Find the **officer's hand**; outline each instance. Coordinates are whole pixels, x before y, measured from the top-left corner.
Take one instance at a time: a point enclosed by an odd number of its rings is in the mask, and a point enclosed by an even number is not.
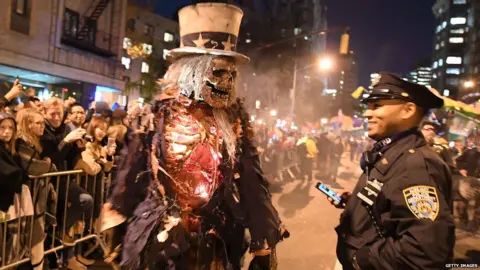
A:
[[[467,177],[467,173],[468,175],[467,170],[462,169],[462,170],[459,171],[460,173],[461,174],[466,177]]]
[[[333,205],[337,208],[340,209],[344,209],[351,195],[351,192],[347,191],[343,192],[340,192],[336,194],[343,200],[341,201],[343,202],[339,203],[331,198],[329,197],[326,198],[330,201],[330,203]]]

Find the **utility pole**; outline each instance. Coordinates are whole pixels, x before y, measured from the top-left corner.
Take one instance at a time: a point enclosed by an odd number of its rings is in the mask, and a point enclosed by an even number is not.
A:
[[[293,82],[293,86],[290,94],[291,100],[291,106],[290,115],[292,116],[294,115],[295,103],[296,90],[297,72],[297,60],[295,57],[294,64]]]

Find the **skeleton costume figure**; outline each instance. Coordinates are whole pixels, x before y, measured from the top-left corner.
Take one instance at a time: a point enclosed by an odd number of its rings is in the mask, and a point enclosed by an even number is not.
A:
[[[126,157],[120,165],[112,197],[103,217],[102,230],[118,224],[106,224],[109,220],[128,221],[126,233],[123,241],[121,269],[141,269],[241,269],[237,254],[243,254],[246,249],[243,239],[238,239],[236,232],[244,230],[245,211],[240,203],[238,188],[234,181],[234,170],[236,157],[237,139],[227,111],[229,106],[235,103],[236,64],[248,62],[248,57],[235,52],[238,33],[243,12],[235,6],[218,3],[202,3],[183,8],[179,12],[181,47],[170,51],[170,57],[174,61],[159,84],[162,91],[152,108],[155,118],[155,127],[142,137],[135,138],[128,143]],[[270,248],[267,244],[255,255],[270,259]],[[112,211],[121,214],[123,218],[112,218]],[[269,263],[259,265],[260,269],[271,268]],[[280,232],[278,239],[270,243],[275,243],[281,240]]]

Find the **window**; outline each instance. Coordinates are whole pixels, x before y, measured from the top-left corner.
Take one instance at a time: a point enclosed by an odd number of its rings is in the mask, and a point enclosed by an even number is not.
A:
[[[123,42],[123,49],[128,49],[132,46],[132,42],[130,38],[126,37],[124,37]]]
[[[442,29],[445,29],[447,27],[447,23],[448,22],[444,21],[442,23]]]
[[[466,4],[466,0],[454,0],[453,3],[454,4]]]
[[[438,33],[442,31],[443,30],[441,25],[438,25],[436,29],[436,33]]]
[[[123,107],[127,105],[127,96],[123,95],[119,95],[118,98],[117,102],[118,102],[119,105]]]
[[[149,66],[146,62],[142,62],[141,71],[143,73],[148,73],[149,71]]]
[[[169,55],[169,50],[167,49],[163,49],[163,59],[167,59],[168,53]]]
[[[444,41],[440,41],[442,42],[440,43],[441,47],[444,47],[445,43]]]
[[[435,48],[437,51],[440,47],[440,45],[438,44],[437,45],[436,43]]]
[[[436,61],[434,61],[432,66],[434,70],[435,69],[438,67],[438,62]]]
[[[453,56],[449,56],[448,58],[447,56],[446,63],[449,64],[462,64],[462,57]]]
[[[446,81],[447,84],[453,86],[457,86],[459,81],[459,79],[457,78],[448,78]]]
[[[167,42],[172,42],[174,41],[174,37],[172,33],[166,32],[164,34],[164,41]]]
[[[438,61],[438,65],[439,67],[443,66],[443,59],[439,59]]]
[[[452,29],[451,28],[450,33],[455,34],[461,34],[465,33],[465,29],[461,28],[459,29]]]
[[[77,37],[75,36],[77,36],[79,20],[79,13],[74,11],[67,8],[65,8],[65,14],[64,27],[63,34],[67,36]]]
[[[466,18],[462,17],[454,17],[450,19],[450,23],[453,25],[461,25],[466,24]]]
[[[132,18],[128,20],[126,25],[128,30],[133,31],[135,31],[136,25],[136,20],[133,18]]]
[[[17,0],[16,3],[15,8],[15,12],[20,15],[24,15],[26,13],[27,7],[27,1],[29,0]]]
[[[95,20],[91,18],[87,18],[84,26],[86,29],[86,34],[84,40],[90,44],[95,45],[96,36],[97,26],[97,20]]]
[[[248,45],[250,43],[253,41],[249,38],[248,37],[245,41]]]
[[[294,28],[294,35],[298,35],[301,34],[302,30],[301,28]]]
[[[444,90],[443,91],[443,95],[448,97],[450,93],[451,92],[447,89],[446,89]]]
[[[122,57],[121,62],[125,67],[128,71],[130,69],[131,59],[127,57]]]
[[[144,29],[144,33],[146,36],[150,36],[153,35],[154,29],[154,27],[148,24],[145,24]]]
[[[31,0],[12,0],[11,2],[10,27],[11,30],[24,34],[29,35],[30,27],[30,20]],[[7,2],[9,1],[4,1]]]
[[[436,73],[433,73],[433,79],[436,79],[437,77]]]
[[[459,75],[460,73],[460,69],[458,68],[447,68],[446,70],[446,74],[452,74]]]
[[[146,55],[148,55],[152,54],[153,50],[153,49],[152,45],[144,43],[143,42],[142,48],[143,46],[143,50]]]
[[[464,43],[464,38],[462,37],[453,37],[449,38],[449,43]]]

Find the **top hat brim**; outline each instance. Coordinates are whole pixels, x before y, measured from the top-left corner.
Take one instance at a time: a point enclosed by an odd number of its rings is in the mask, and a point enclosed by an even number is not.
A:
[[[167,60],[174,61],[179,58],[183,56],[192,55],[203,55],[207,54],[219,56],[224,56],[231,57],[235,59],[237,64],[245,64],[249,62],[250,58],[245,55],[232,51],[228,51],[216,49],[211,49],[191,47],[180,47],[182,48],[177,48],[170,50],[167,56]]]

